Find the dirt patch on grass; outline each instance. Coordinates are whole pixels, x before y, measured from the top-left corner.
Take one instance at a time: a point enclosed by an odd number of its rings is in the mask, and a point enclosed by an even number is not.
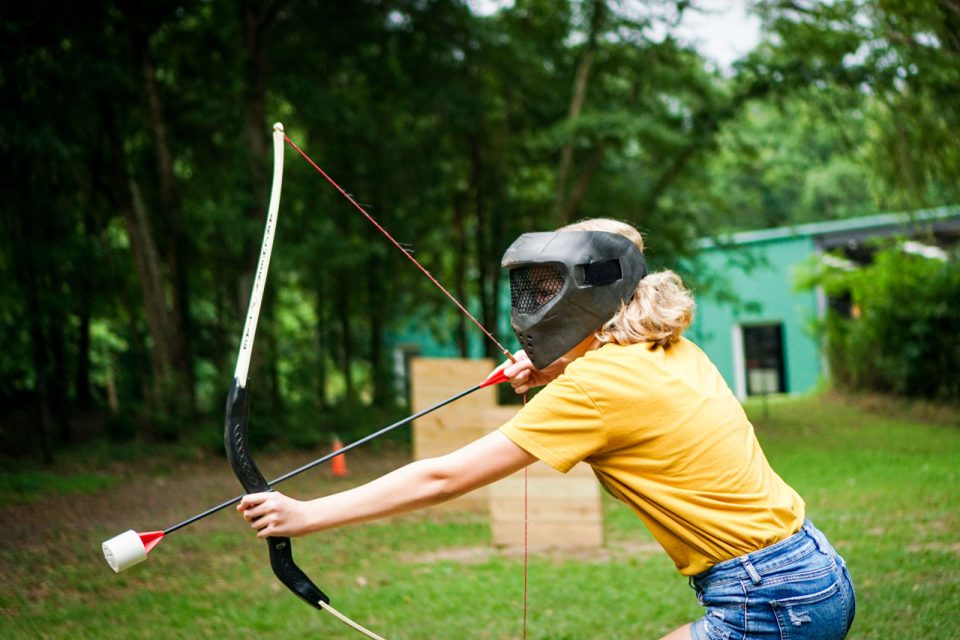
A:
[[[930,542],[928,543],[914,544],[907,546],[907,551],[911,553],[938,552],[943,553],[960,554],[960,542]]]
[[[224,457],[209,455],[186,460],[165,460],[145,459],[111,463],[108,469],[89,469],[90,472],[106,472],[120,480],[104,489],[87,493],[45,495],[26,503],[0,502],[0,575],[22,577],[25,581],[54,565],[98,562],[109,571],[100,554],[101,541],[129,529],[141,531],[162,530],[243,492]],[[342,490],[401,465],[410,458],[395,447],[380,447],[377,451],[353,452],[349,457],[349,475],[344,478],[331,478],[328,469],[321,466],[279,486],[282,491],[298,497],[310,497]],[[269,479],[327,453],[318,451],[257,455],[258,463]],[[231,506],[181,531],[196,527],[209,531],[238,529],[244,526]],[[43,583],[34,581],[32,588],[42,588]],[[187,552],[188,546],[181,545],[179,553]],[[78,471],[71,466],[70,473]]]
[[[832,391],[823,394],[823,400],[835,404],[852,406],[873,415],[932,425],[950,425],[960,427],[960,403],[939,403],[915,399],[901,398],[896,396],[865,393],[844,393]]]
[[[656,556],[662,553],[661,547],[656,543],[642,542],[620,542],[615,544],[599,547],[532,547],[527,550],[528,555],[539,560],[546,560],[558,563],[573,561],[583,563],[595,563],[620,562],[627,558],[635,559]],[[474,546],[441,549],[415,554],[401,554],[400,560],[413,564],[429,564],[441,562],[451,562],[464,565],[481,564],[496,558],[518,559],[524,557],[524,548],[520,546],[495,547],[491,546]]]

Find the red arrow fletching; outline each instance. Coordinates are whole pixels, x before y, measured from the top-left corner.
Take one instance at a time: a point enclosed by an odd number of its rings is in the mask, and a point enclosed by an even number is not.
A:
[[[148,553],[161,542],[164,536],[164,531],[152,531],[150,532],[138,532],[138,535],[142,542],[147,553]]]
[[[504,373],[504,368],[499,368],[491,373],[479,386],[482,388],[502,383],[508,380],[508,379]]]

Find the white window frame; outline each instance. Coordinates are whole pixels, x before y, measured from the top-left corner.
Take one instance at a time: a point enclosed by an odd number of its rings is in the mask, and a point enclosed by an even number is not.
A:
[[[732,325],[732,349],[734,376],[734,391],[737,398],[742,401],[746,400],[747,396],[746,375],[745,356],[743,342],[743,326],[737,322]]]

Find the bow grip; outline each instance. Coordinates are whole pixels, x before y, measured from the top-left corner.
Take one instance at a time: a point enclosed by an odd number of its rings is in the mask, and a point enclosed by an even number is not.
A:
[[[228,393],[226,411],[225,438],[225,448],[227,457],[235,474],[243,486],[246,493],[254,493],[270,491],[270,486],[250,455],[248,445],[249,395],[235,377]],[[319,602],[330,603],[329,597],[313,583],[310,579],[296,564],[293,558],[291,540],[286,537],[268,537],[267,540],[272,570],[279,580],[305,602],[318,609],[322,609]]]

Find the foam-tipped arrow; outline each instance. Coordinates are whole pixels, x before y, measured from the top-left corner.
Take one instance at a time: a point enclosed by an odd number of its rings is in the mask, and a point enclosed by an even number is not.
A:
[[[164,536],[230,506],[239,503],[243,496],[238,496],[221,503],[164,530],[139,533],[131,529],[102,543],[103,555],[113,570],[118,573],[147,559],[147,554],[160,543]],[[289,472],[269,482],[269,486],[274,486],[333,458],[432,412],[480,389],[502,383],[508,380],[503,371],[505,367],[499,367],[480,383],[401,420],[385,427],[335,451]]]

